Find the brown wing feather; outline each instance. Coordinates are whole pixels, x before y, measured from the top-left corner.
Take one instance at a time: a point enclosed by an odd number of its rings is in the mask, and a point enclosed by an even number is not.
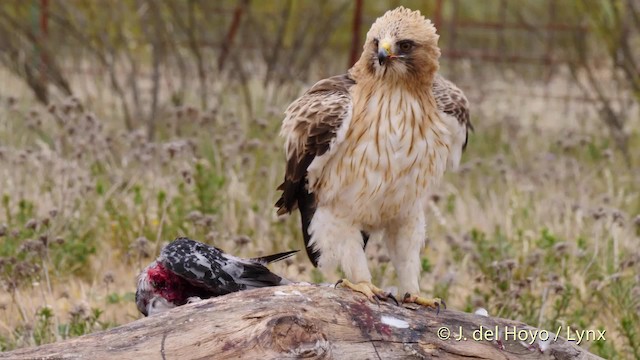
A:
[[[469,103],[462,90],[450,81],[439,75],[435,75],[434,81],[432,89],[439,110],[457,118],[461,126],[466,127],[468,137],[468,129],[473,131],[473,127],[470,121]],[[465,139],[463,149],[466,148],[467,142]]]
[[[349,90],[355,83],[347,74],[328,78],[317,83],[302,96],[292,103],[286,110],[281,132],[286,138],[285,146],[287,159],[284,182],[277,188],[283,192],[276,204],[279,215],[289,213],[297,208],[300,210],[302,230],[306,249],[311,262],[316,266],[320,254],[308,245],[310,240],[308,229],[316,209],[316,196],[307,189],[307,170],[314,159],[327,153],[336,142],[340,128],[351,115],[351,105],[352,101]]]
[[[286,149],[287,163],[284,182],[277,188],[284,192],[276,204],[279,214],[289,213],[298,207],[297,201],[301,191],[305,189],[304,184],[308,167],[315,158],[324,154],[329,150],[345,118],[351,116],[351,96],[348,89],[356,83],[346,74],[321,80],[288,107],[282,127],[281,134],[286,137]]]

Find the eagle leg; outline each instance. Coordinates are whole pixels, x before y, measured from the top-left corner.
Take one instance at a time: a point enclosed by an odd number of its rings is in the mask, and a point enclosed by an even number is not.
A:
[[[399,305],[398,301],[392,294],[381,289],[377,287],[369,282],[363,281],[364,282],[353,283],[347,279],[340,279],[336,284],[336,286],[341,285],[354,291],[364,294],[370,301],[375,302],[379,304],[379,300],[386,301],[388,298],[394,301],[396,305]]]
[[[439,313],[441,308],[446,309],[446,303],[439,298],[435,298],[431,299],[408,293],[406,293],[403,299],[403,303],[412,303],[423,306],[428,307],[435,308],[437,313]]]

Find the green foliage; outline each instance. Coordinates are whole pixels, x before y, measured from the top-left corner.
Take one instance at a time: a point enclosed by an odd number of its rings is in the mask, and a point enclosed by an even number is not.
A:
[[[447,196],[446,202],[446,206],[445,208],[448,214],[452,215],[454,213],[455,209],[455,205],[456,197],[454,194],[451,194]]]
[[[0,257],[12,258],[40,268],[43,263],[51,265],[53,269],[66,273],[85,272],[81,270],[88,266],[89,257],[95,252],[94,237],[91,230],[85,230],[79,223],[72,221],[67,221],[63,225],[57,217],[45,217],[39,220],[36,215],[37,207],[33,202],[23,199],[17,201],[16,211],[10,211],[12,202],[10,195],[5,195],[3,201],[7,222],[7,229],[14,229],[4,234],[2,244],[0,248]],[[6,275],[10,277],[10,271],[6,271]],[[58,231],[63,237],[53,231]]]
[[[43,307],[35,314],[38,320],[35,327],[34,332],[34,339],[36,344],[39,345],[49,343],[55,341],[55,334],[53,331],[54,321],[53,323],[54,314],[51,308],[47,307]]]
[[[56,327],[55,319],[56,315],[50,307],[44,306],[35,313],[36,322],[33,328],[26,326],[20,326],[15,329],[14,338],[31,338],[35,346],[50,343],[55,341],[59,338],[64,339],[85,335],[93,332],[115,326],[117,324],[104,322],[100,320],[103,314],[102,309],[94,308],[89,310],[79,307],[71,311],[68,323],[61,323]],[[15,342],[9,338],[1,336],[0,339],[0,350],[4,351],[9,350],[15,347]]]
[[[217,203],[219,199],[219,191],[224,185],[225,181],[225,177],[220,175],[213,167],[208,167],[203,164],[199,163],[195,165],[194,181],[195,183],[195,193],[198,204],[197,209],[205,214],[212,214],[218,211]]]
[[[102,309],[94,308],[87,314],[80,312],[75,312],[71,314],[71,318],[68,324],[61,324],[58,332],[66,338],[71,337],[75,337],[90,333],[94,331],[104,329],[110,325],[102,322],[99,319],[103,313]]]
[[[313,268],[311,271],[311,281],[314,283],[323,283],[325,280],[324,276],[317,268]]]
[[[432,267],[432,266],[428,258],[427,257],[423,257],[421,261],[421,268],[423,273],[428,273],[431,271]]]
[[[506,239],[500,228],[489,234],[473,229],[469,237],[473,247],[472,265],[480,280],[473,290],[475,296],[479,296],[491,315],[517,319],[549,330],[570,325],[582,329],[605,329],[610,334],[607,341],[593,342],[591,351],[608,358],[620,356],[619,348],[610,341],[614,332],[620,333],[627,343],[626,348],[636,357],[638,350],[638,310],[640,301],[629,292],[638,287],[632,274],[627,274],[612,280],[606,280],[616,271],[609,266],[609,253],[594,264],[593,242],[581,237],[575,241],[584,253],[577,258],[568,251],[566,242],[546,228],[541,229],[533,252],[527,252],[524,236]],[[572,284],[575,274],[584,274],[596,284],[584,289],[578,289]],[[604,311],[620,321],[617,328],[603,327],[599,311]],[[466,311],[472,311],[473,307],[467,298]],[[536,295],[538,289],[542,289],[542,296]],[[499,246],[508,242],[509,246]],[[607,304],[603,309],[601,304]]]

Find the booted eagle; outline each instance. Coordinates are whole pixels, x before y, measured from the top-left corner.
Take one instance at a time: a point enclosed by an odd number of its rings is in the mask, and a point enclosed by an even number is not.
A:
[[[301,214],[302,228],[307,252],[313,264],[329,271],[340,265],[346,276],[343,284],[372,298],[389,296],[370,283],[371,276],[364,250],[369,234],[383,232],[387,251],[398,276],[400,294],[406,293],[405,300],[439,308],[440,300],[419,298],[420,255],[426,235],[424,206],[427,193],[442,176],[447,167],[457,168],[470,126],[467,99],[457,87],[437,74],[440,51],[435,27],[418,12],[400,7],[379,17],[369,30],[361,57],[347,74],[321,80],[287,108],[280,133],[284,138],[287,161],[284,181],[278,189],[284,191],[277,204],[279,214],[289,213],[298,208]]]

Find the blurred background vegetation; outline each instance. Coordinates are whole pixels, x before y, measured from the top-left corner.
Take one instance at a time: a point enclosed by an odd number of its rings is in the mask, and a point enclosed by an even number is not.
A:
[[[581,344],[605,358],[640,358],[640,237],[639,141],[640,59],[640,4],[634,0],[383,0],[279,1],[135,0],[101,1],[73,0],[3,0],[0,7],[0,273],[5,293],[0,296],[0,350],[42,344],[126,322],[139,317],[132,303],[136,275],[169,239],[184,234],[245,256],[303,247],[296,217],[277,219],[273,207],[283,170],[282,141],[276,137],[285,106],[318,79],[344,72],[359,54],[368,26],[385,11],[400,5],[421,10],[439,28],[442,73],[459,85],[471,100],[472,123],[476,126],[460,173],[449,174],[430,202],[429,239],[424,253],[422,286],[426,293],[444,297],[450,306],[469,311],[485,306],[491,315],[513,318],[551,330],[566,324],[581,329],[606,328],[608,341]],[[328,281],[301,256],[274,268],[296,280]],[[377,283],[391,286],[394,279],[380,242],[368,249]]]
[[[301,82],[342,71],[356,60],[367,25],[379,14],[400,4],[419,9],[431,16],[440,30],[445,58],[453,60],[445,63],[455,81],[457,63],[466,59],[472,66],[487,61],[531,78],[547,80],[566,64],[585,97],[595,97],[602,117],[619,147],[628,155],[627,138],[623,131],[626,115],[616,108],[610,92],[622,87],[640,98],[640,81],[638,51],[639,4],[631,0],[586,0],[564,1],[488,0],[480,2],[467,0],[397,1],[342,1],[310,2],[289,0],[275,1],[175,1],[129,0],[107,4],[97,1],[5,1],[2,5],[0,29],[5,35],[0,43],[4,67],[27,83],[40,103],[48,104],[53,96],[69,96],[85,92],[104,99],[95,85],[107,92],[129,131],[145,123],[148,138],[154,138],[159,114],[165,104],[181,105],[192,104],[206,109],[214,103],[221,83],[245,88],[245,102],[251,112],[254,106],[246,82],[260,65],[264,84],[277,84],[294,79]],[[618,70],[613,76],[613,89],[607,88],[597,74],[604,63]],[[77,84],[80,78],[89,84]]]

